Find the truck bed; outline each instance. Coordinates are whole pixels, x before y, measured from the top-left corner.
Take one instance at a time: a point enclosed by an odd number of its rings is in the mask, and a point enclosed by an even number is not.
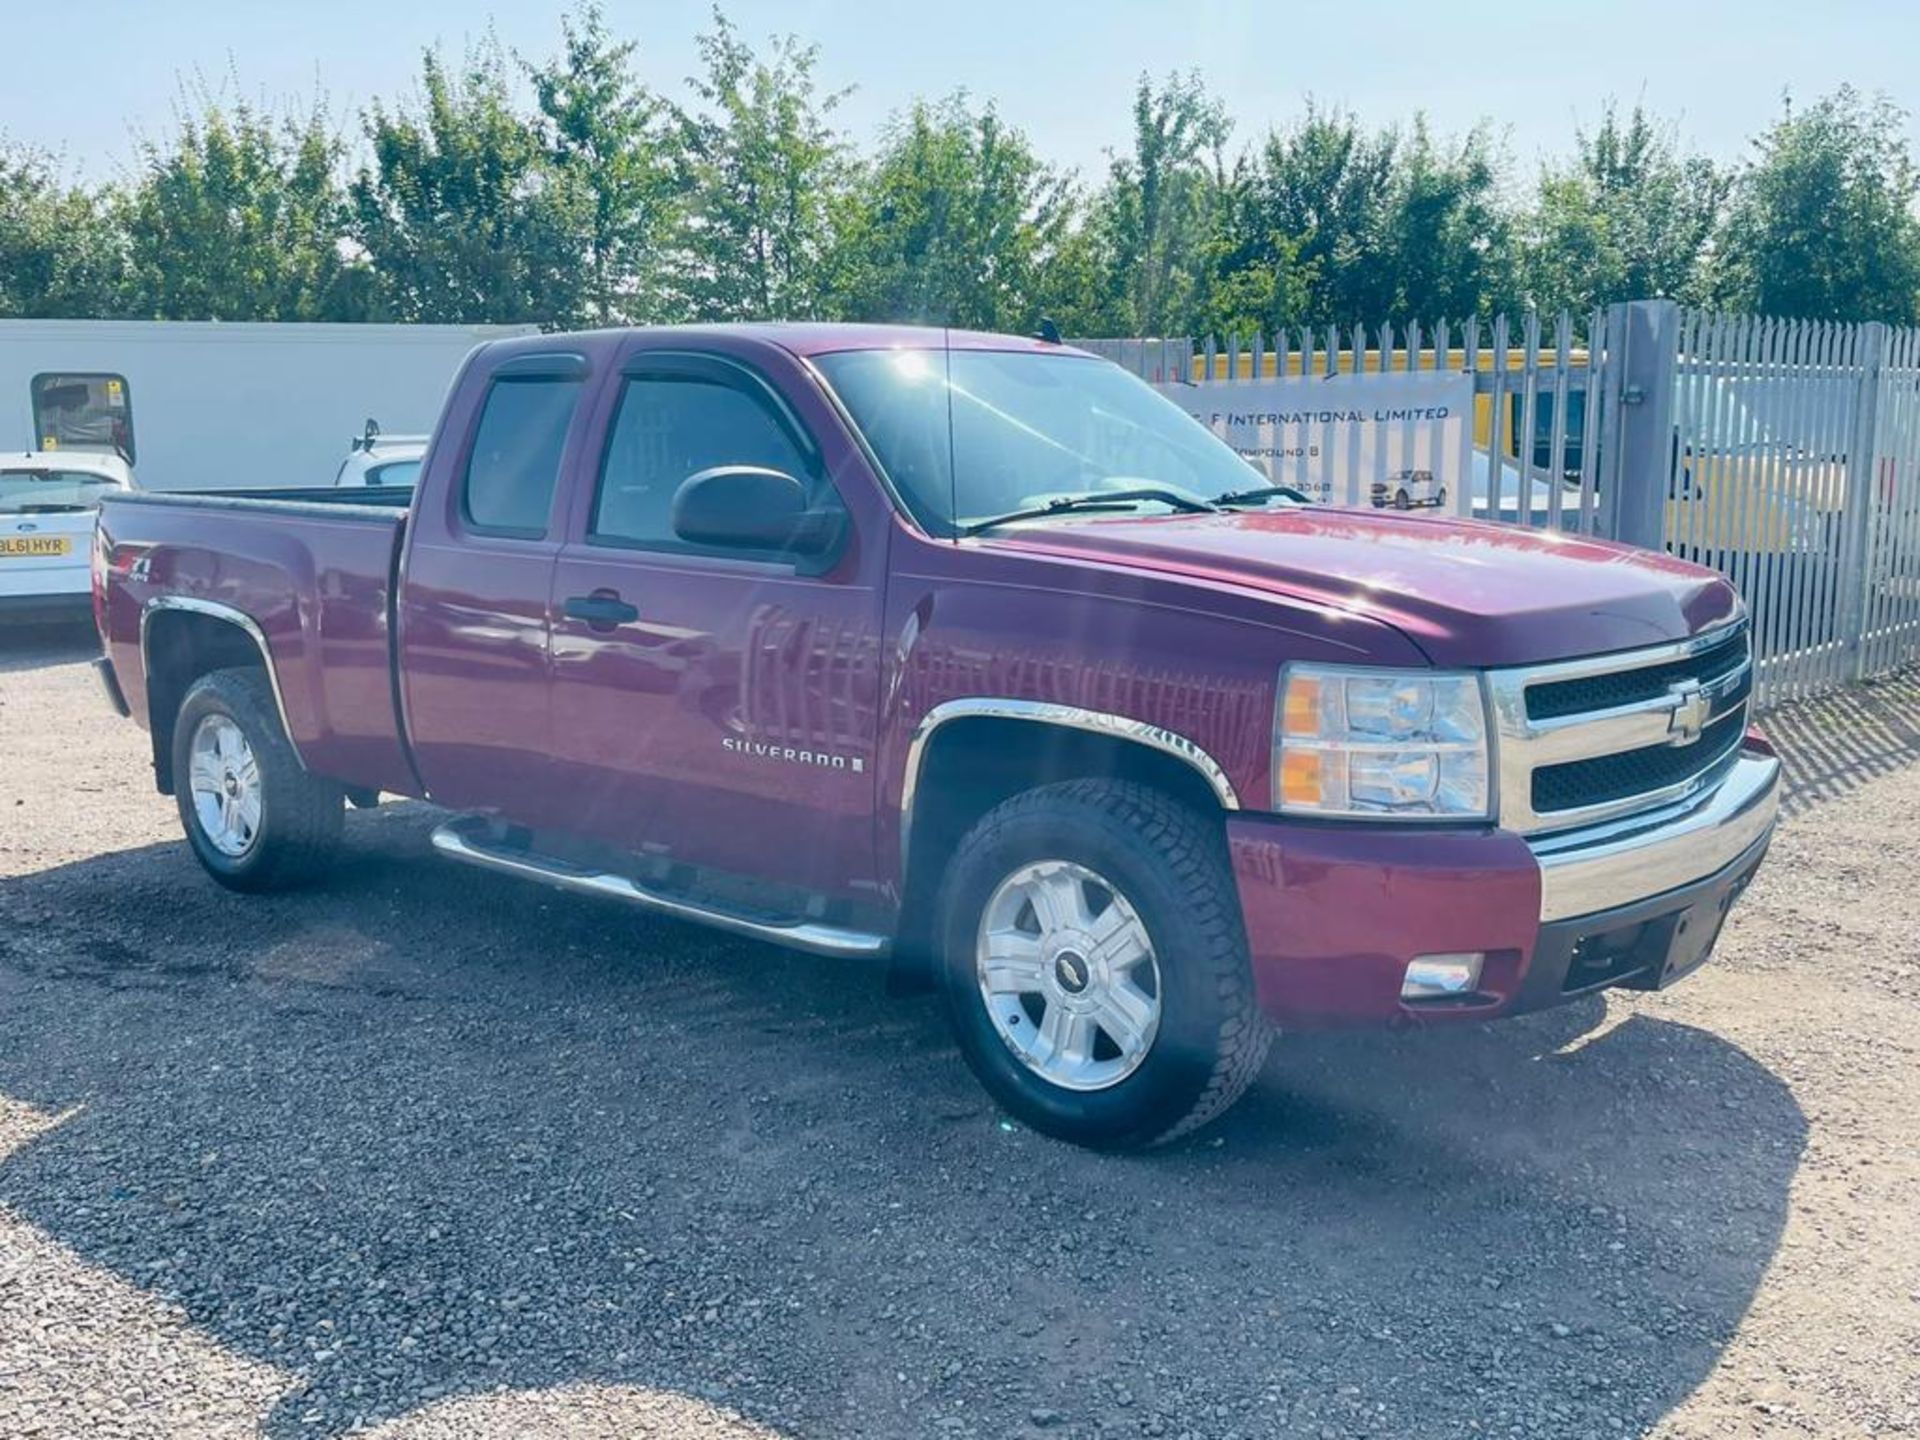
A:
[[[184,643],[186,627],[222,616],[245,618],[264,645],[288,731],[307,769],[353,787],[411,793],[418,789],[403,743],[391,667],[394,579],[411,496],[405,488],[368,488],[349,490],[258,490],[165,494],[146,492],[110,497],[100,510],[99,534],[108,565],[101,631],[133,713],[148,719],[148,666],[169,643]],[[163,696],[159,717],[164,724],[172,715]]]

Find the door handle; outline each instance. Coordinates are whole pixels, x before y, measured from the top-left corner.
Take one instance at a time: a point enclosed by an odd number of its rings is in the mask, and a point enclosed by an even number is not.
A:
[[[595,631],[610,631],[622,624],[637,620],[640,616],[637,607],[623,601],[615,590],[597,590],[590,595],[570,597],[563,602],[563,613],[566,618],[584,622]]]

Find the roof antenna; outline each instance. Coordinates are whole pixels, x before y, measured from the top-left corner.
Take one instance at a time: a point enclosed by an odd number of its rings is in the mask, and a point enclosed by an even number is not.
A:
[[[1051,345],[1059,345],[1063,343],[1059,329],[1055,321],[1049,317],[1042,316],[1039,321],[1035,338],[1043,343]]]

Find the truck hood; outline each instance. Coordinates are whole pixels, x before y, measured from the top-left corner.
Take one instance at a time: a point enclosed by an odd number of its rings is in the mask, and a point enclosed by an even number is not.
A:
[[[1284,596],[1378,619],[1402,631],[1438,666],[1474,667],[1537,663],[1640,647],[1684,638],[1736,618],[1742,607],[1735,590],[1714,572],[1662,554],[1580,537],[1505,525],[1336,509],[1299,508],[1241,513],[1091,520],[1026,526],[994,538],[997,545]]]

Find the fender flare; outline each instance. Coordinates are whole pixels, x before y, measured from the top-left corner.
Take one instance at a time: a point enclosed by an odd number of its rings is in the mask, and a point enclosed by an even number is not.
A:
[[[933,706],[918,722],[908,743],[900,805],[901,877],[909,875],[910,847],[915,806],[928,742],[943,725],[964,718],[985,718],[1015,720],[1089,732],[1140,744],[1182,761],[1201,777],[1226,811],[1242,809],[1236,789],[1226,771],[1210,753],[1188,737],[1150,722],[1055,702],[988,697],[973,697],[946,701]]]
[[[308,769],[294,736],[273,656],[264,632],[253,618],[235,607],[219,602],[192,597],[163,595],[151,599],[141,610],[139,643],[150,721],[152,721],[153,689],[149,644],[150,623],[157,613],[172,611],[202,615],[235,626],[250,638],[260,653],[279,718],[290,749],[303,770]]]

